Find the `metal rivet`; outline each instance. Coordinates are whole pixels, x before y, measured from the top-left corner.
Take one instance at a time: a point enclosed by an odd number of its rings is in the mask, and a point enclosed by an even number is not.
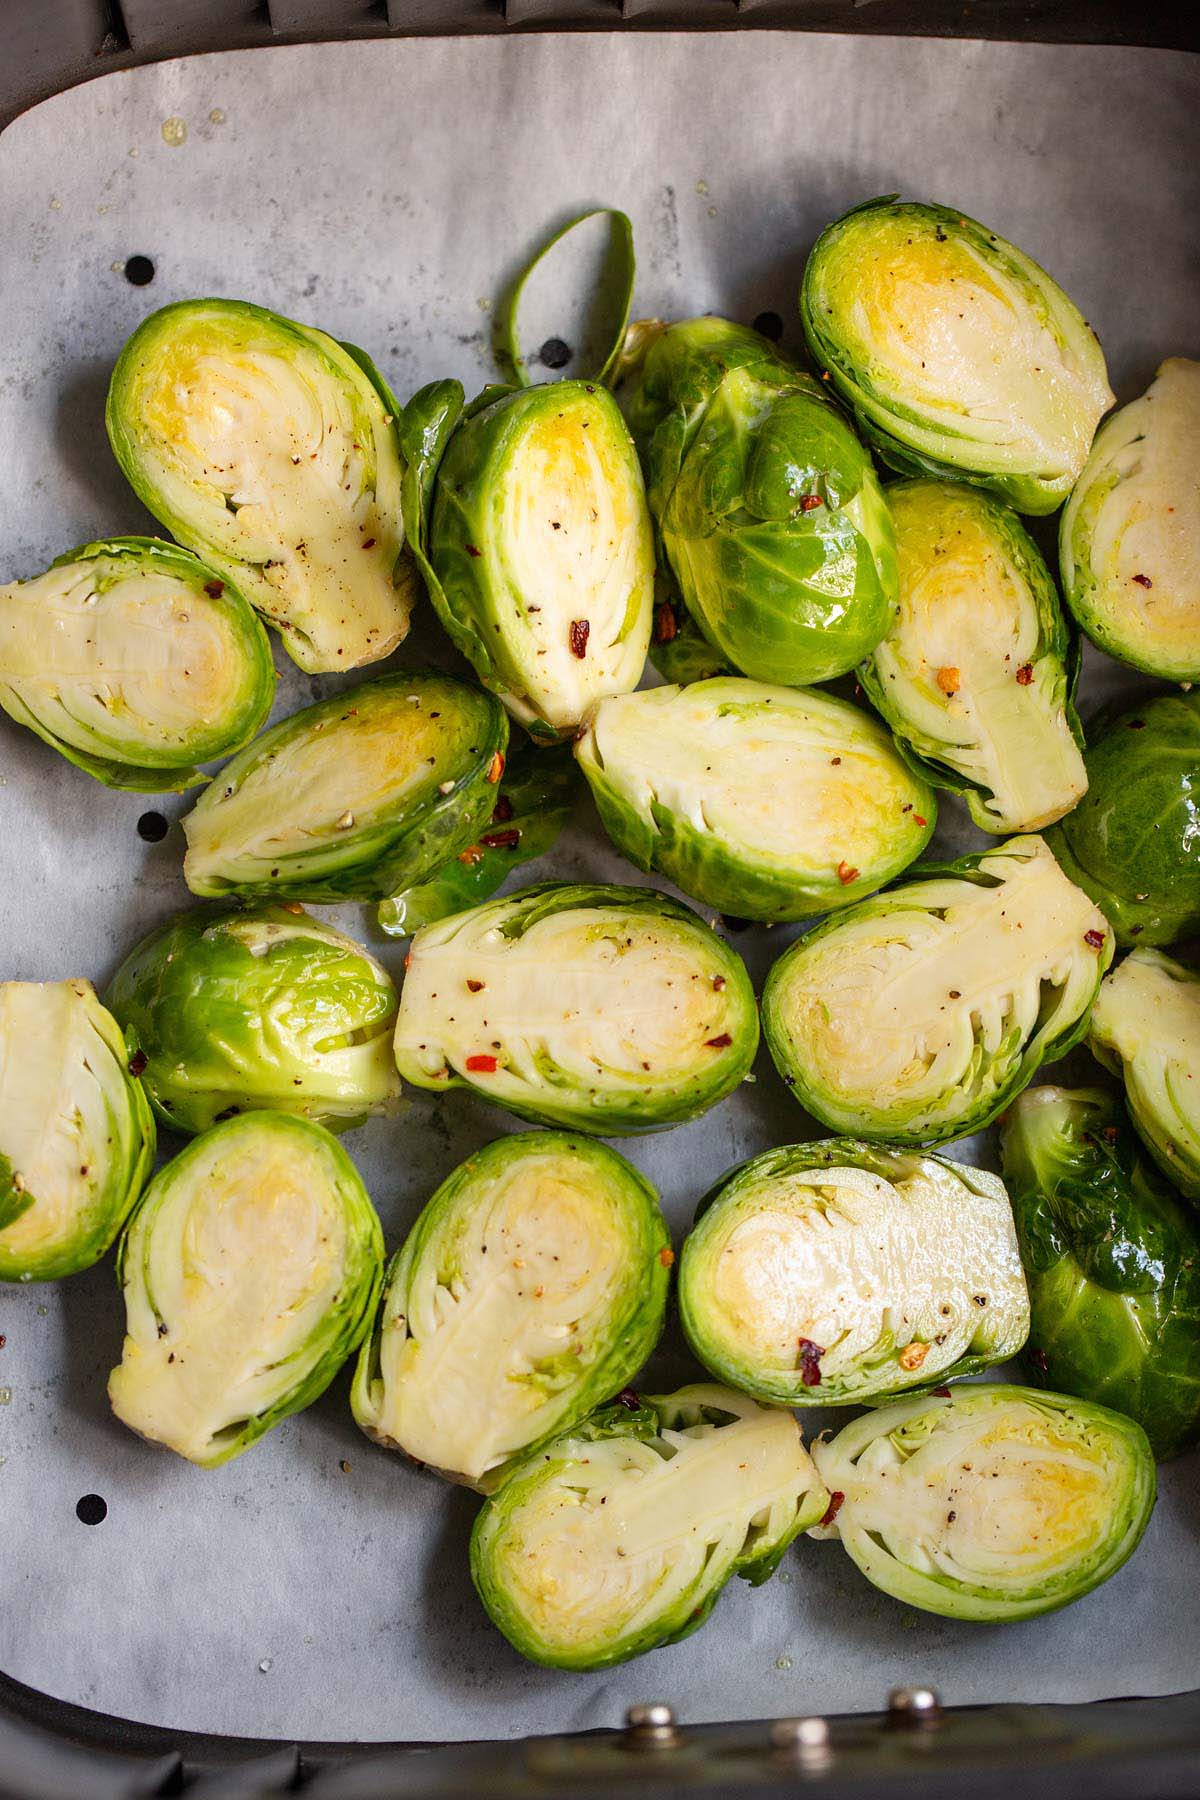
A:
[[[941,1716],[941,1705],[939,1697],[934,1689],[923,1687],[899,1687],[890,1691],[888,1699],[888,1717],[890,1723],[903,1726],[925,1726],[935,1724]]]
[[[663,1702],[632,1706],[625,1715],[625,1742],[628,1747],[642,1749],[668,1748],[676,1746],[680,1741],[673,1709]]]

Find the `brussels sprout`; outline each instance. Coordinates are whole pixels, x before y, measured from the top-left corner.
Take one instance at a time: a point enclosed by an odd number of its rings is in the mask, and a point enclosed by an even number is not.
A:
[[[382,900],[404,886],[417,883],[474,842],[494,809],[507,739],[507,721],[498,702],[450,676],[397,672],[342,691],[277,723],[226,765],[182,823],[188,846],[183,875],[192,892],[203,897],[282,898],[305,901]]]
[[[1100,648],[1137,669],[1175,681],[1200,680],[1200,486],[1195,475],[1200,459],[1200,362],[1175,357],[1164,362],[1147,393],[1109,418],[1097,434],[1090,456],[1061,516],[1059,542],[1064,597],[1081,626]]]
[[[700,1202],[695,1226],[684,1243],[679,1276],[679,1307],[684,1330],[697,1357],[717,1377],[763,1400],[793,1406],[858,1404],[985,1368],[1018,1352],[1029,1330],[1029,1307],[1008,1196],[996,1175],[953,1162],[843,1138],[767,1150],[722,1178]]]
[[[686,1636],[705,1622],[727,1580],[736,1573],[757,1586],[771,1576],[792,1538],[822,1517],[829,1502],[791,1414],[716,1385],[698,1385],[630,1407],[607,1407],[528,1458],[479,1512],[471,1538],[471,1572],[490,1618],[524,1656],[543,1665],[579,1670],[604,1668]]]
[[[1086,789],[1087,781],[1071,699],[1072,676],[1068,671],[1068,636],[1045,563],[1013,512],[985,494],[958,483],[916,480],[893,485],[886,491],[896,528],[900,575],[900,611],[896,622],[861,670],[862,685],[889,724],[934,780],[963,794],[975,824],[993,833],[1039,829],[1066,813]]]
[[[484,394],[453,432],[436,477],[427,532],[427,556],[435,576],[430,593],[443,624],[482,681],[536,737],[553,740],[573,732],[597,698],[634,689],[643,671],[652,623],[654,565],[651,529],[638,461],[613,397],[593,383],[567,381],[519,391],[494,390]]]
[[[884,635],[895,611],[896,568],[891,519],[867,454],[817,382],[785,360],[760,334],[720,319],[705,317],[664,327],[641,326],[624,406],[646,472],[648,497],[670,573],[699,629],[736,669],[760,680],[800,686],[829,679],[854,667]]]
[[[657,870],[705,905],[745,918],[775,921],[803,918],[851,903],[897,876],[925,848],[937,818],[933,790],[902,761],[889,734],[872,717],[845,701],[816,691],[777,687],[731,677],[613,697],[599,703],[575,748],[607,832],[619,849],[642,870]]]
[[[58,558],[42,576],[0,587],[0,707],[79,767],[110,787],[153,792],[177,791],[205,780],[196,764],[234,753],[261,727],[273,700],[275,675],[265,631],[243,598],[188,552],[150,538],[127,537],[87,544]]]
[[[321,332],[245,302],[202,298],[169,305],[146,318],[126,343],[112,375],[106,415],[110,444],[125,475],[151,514],[237,588],[280,633],[290,656],[309,673],[352,668],[387,656],[407,634],[415,578],[403,549],[400,457],[393,400],[368,358]]]
[[[407,937],[423,926],[480,903],[494,893],[514,869],[541,856],[552,847],[570,816],[581,783],[569,746],[540,747],[524,742],[509,757],[501,777],[491,818],[477,841],[437,870],[429,879],[380,903],[377,923],[388,936]]]
[[[107,1252],[147,1178],[155,1153],[155,1124],[140,1081],[131,1072],[129,1052],[116,1022],[100,1003],[89,981],[78,979],[44,983],[0,982],[0,1281],[52,1280],[89,1268]]]
[[[1101,1062],[1123,1078],[1131,1117],[1150,1153],[1181,1192],[1200,1203],[1200,974],[1150,949],[1133,951],[1102,983],[1090,1020],[1089,1045]]]
[[[833,1129],[896,1142],[937,1144],[985,1127],[1029,1082],[1040,1065],[1064,1054],[1079,1039],[1114,946],[1103,915],[1065,876],[1041,838],[1023,836],[869,900],[819,926],[788,949],[770,970],[763,996],[763,1026],[776,1066],[805,1108]]]
[[[1143,1427],[1156,1456],[1169,1458],[1200,1440],[1200,1227],[1145,1157],[1120,1105],[1104,1092],[1042,1086],[1025,1092],[1005,1118],[1003,1155],[1029,1287],[1032,1315],[1030,1360],[1050,1387],[1113,1406]]]
[[[690,910],[656,891],[615,886],[547,884],[528,888],[422,929],[413,940],[400,1002],[394,1049],[402,1078],[429,1090],[464,1085],[522,1118],[607,1135],[629,1134],[694,1118],[730,1093],[751,1069],[759,1031],[753,991],[742,960]]]
[[[649,1355],[663,1327],[671,1244],[653,1187],[628,1163],[605,1145],[553,1131],[501,1138],[468,1159],[436,1190],[391,1265],[376,1326],[360,1355],[352,1397],[355,1418],[368,1436],[487,1492],[499,1486],[515,1458],[574,1424],[625,1386]]]
[[[1113,402],[1101,346],[1075,306],[1043,269],[1008,242],[950,207],[902,202],[889,195],[854,208],[824,230],[806,265],[800,300],[801,320],[812,355],[853,410],[860,427],[887,464],[903,473],[948,473],[991,490],[1025,513],[1050,514],[1070,492],[1086,460],[1098,420]]]
[[[814,1444],[814,1462],[831,1492],[830,1521],[810,1535],[838,1538],[862,1573],[880,1590],[919,1609],[955,1619],[994,1622],[1037,1616],[1076,1601],[1113,1575],[1137,1548],[1155,1501],[1155,1466],[1141,1426],[1100,1405],[1014,1385],[971,1384],[945,1394],[906,1399],[855,1419],[831,1441]]]
[[[379,1290],[383,1253],[381,1226],[355,1167],[331,1135],[311,1120],[260,1111],[228,1120],[195,1139],[153,1178],[122,1239],[117,1262],[128,1316],[122,1358],[109,1377],[112,1410],[131,1429],[201,1466],[214,1467],[236,1456],[283,1419],[314,1402],[361,1340],[369,1325]]]
[[[1159,696],[1116,718],[1093,737],[1085,756],[1089,790],[1074,810],[1048,831],[1047,840],[1068,875],[1102,907],[1113,927],[1118,945],[1166,945],[1200,928],[1200,691]]]
[[[143,1081],[158,1117],[172,1129],[196,1134],[229,1114],[260,1109],[294,1113],[342,1130],[388,1108],[400,1092],[390,1045],[397,1007],[395,989],[385,970],[351,938],[293,908],[264,905],[253,911],[181,913],[137,944],[115,975],[105,999],[144,1061]]]

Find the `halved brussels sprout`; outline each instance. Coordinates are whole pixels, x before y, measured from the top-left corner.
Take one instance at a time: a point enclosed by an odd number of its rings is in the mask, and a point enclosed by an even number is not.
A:
[[[484,683],[537,738],[555,739],[574,731],[597,698],[634,689],[643,671],[652,623],[654,567],[652,533],[637,457],[619,410],[608,391],[592,383],[566,381],[525,390],[485,393],[454,430],[437,474],[428,526],[427,555],[435,577],[430,593],[443,624]]]
[[[900,608],[897,620],[860,672],[865,690],[903,743],[920,759],[934,781],[963,793],[975,824],[993,833],[1039,829],[1066,813],[1086,789],[1087,781],[1071,699],[1068,637],[1047,566],[1012,510],[960,483],[918,480],[894,484],[886,491],[896,529],[900,576]]]
[[[105,997],[142,1063],[145,1088],[160,1119],[173,1129],[196,1134],[233,1113],[264,1109],[298,1114],[340,1130],[388,1109],[400,1092],[390,1044],[397,1008],[395,989],[385,970],[353,940],[293,907],[261,906],[255,910],[220,913],[199,910],[177,915],[141,941],[120,966]]]
[[[570,1426],[625,1387],[654,1347],[662,1328],[672,1252],[655,1190],[629,1163],[605,1145],[553,1131],[503,1137],[470,1157],[433,1194],[390,1266],[375,1331],[362,1348],[352,1394],[354,1417],[369,1437],[488,1493],[500,1485],[516,1457]]]
[[[154,1120],[118,1024],[99,1002],[89,981],[78,979],[55,982],[0,982],[0,1281],[54,1280],[90,1267],[108,1251],[148,1176],[155,1154]]]
[[[1085,754],[1089,789],[1075,809],[1047,832],[1047,840],[1068,875],[1102,907],[1113,927],[1119,945],[1168,945],[1200,927],[1200,696],[1200,690],[1151,698],[1098,730]]]
[[[473,843],[492,813],[507,742],[507,719],[496,700],[448,676],[398,672],[346,689],[277,723],[226,765],[182,822],[188,846],[183,873],[191,892],[204,897],[281,898],[304,901],[379,900],[419,881]]]
[[[402,1078],[433,1091],[463,1085],[523,1118],[611,1136],[653,1129],[697,1116],[729,1094],[751,1068],[759,1036],[754,994],[742,960],[686,907],[655,891],[617,886],[549,884],[529,888],[424,928],[413,939],[400,1004],[394,1049]]]
[[[1070,491],[1084,466],[1098,421],[1113,402],[1102,350],[1077,308],[1043,269],[1009,242],[953,209],[934,204],[904,203],[889,195],[857,206],[825,229],[807,261],[799,304],[803,326],[813,356],[851,406],[861,428],[887,464],[903,473],[952,474],[1002,495],[1022,513],[1053,513]]]
[[[714,1375],[763,1400],[794,1406],[859,1404],[982,1369],[1017,1353],[1029,1330],[1029,1307],[1008,1196],[1000,1179],[985,1170],[847,1139],[834,1139],[766,1151],[723,1177],[700,1203],[694,1228],[684,1243],[679,1276],[679,1307],[684,1330],[697,1357]]]
[[[1200,459],[1200,362],[1174,357],[1163,363],[1146,394],[1109,417],[1097,434],[1089,458],[1061,516],[1059,542],[1064,597],[1085,633],[1102,649],[1134,668],[1175,681],[1200,681],[1200,486],[1195,475]]]
[[[1131,1117],[1150,1153],[1179,1190],[1200,1203],[1200,974],[1156,951],[1147,949],[1133,951],[1102,983],[1090,1020],[1089,1045],[1102,1063],[1123,1078]]]
[[[112,375],[106,417],[110,443],[125,475],[151,514],[237,588],[280,633],[290,656],[308,673],[354,668],[387,656],[407,634],[415,584],[411,564],[400,556],[404,541],[400,490],[403,471],[392,396],[367,358],[322,332],[243,301],[200,299],[170,304],[146,318],[125,344]]]
[[[773,921],[799,919],[849,904],[898,875],[925,848],[937,818],[933,790],[902,761],[889,734],[862,710],[834,696],[729,677],[610,698],[599,703],[575,748],[609,837],[637,867],[662,873],[703,904],[740,917]]]
[[[814,1444],[814,1462],[831,1492],[831,1520],[810,1535],[837,1538],[869,1581],[884,1592],[923,1611],[969,1621],[996,1622],[1037,1616],[1076,1601],[1113,1575],[1136,1549],[1149,1520],[1156,1494],[1155,1466],[1145,1434],[1136,1423],[1097,1404],[1018,1386],[981,1384],[898,1402],[855,1419],[831,1441]]]
[[[0,707],[87,773],[111,787],[153,792],[180,790],[205,780],[196,765],[235,752],[260,728],[273,702],[275,675],[265,631],[244,599],[189,552],[153,539],[127,537],[91,543],[60,556],[42,576],[0,587]]]
[[[896,575],[892,523],[868,455],[819,384],[784,358],[758,333],[719,318],[705,317],[663,327],[653,322],[634,327],[624,405],[646,473],[649,502],[669,570],[696,625],[735,669],[757,679],[794,686],[824,681],[852,669],[881,639],[894,614]]]
[[[215,1467],[237,1455],[283,1419],[314,1402],[360,1342],[372,1318],[382,1272],[382,1230],[362,1181],[336,1139],[311,1120],[262,1111],[228,1120],[195,1139],[155,1176],[124,1232],[117,1262],[128,1315],[121,1362],[110,1374],[108,1392],[116,1416],[137,1433],[204,1467]]]
[[[606,1408],[529,1457],[482,1508],[473,1529],[470,1552],[472,1577],[491,1619],[523,1656],[547,1666],[579,1670],[604,1668],[687,1636],[706,1620],[727,1580],[736,1573],[757,1586],[770,1577],[793,1538],[824,1515],[829,1501],[791,1414],[716,1385],[696,1385],[667,1396]]]
[[[819,926],[790,947],[770,970],[763,996],[763,1024],[771,1054],[795,1098],[831,1129],[902,1143],[936,1144],[984,1128],[1027,1083],[1042,1064],[1063,1055],[1086,1030],[1087,1015],[1113,951],[1112,935],[1100,910],[1068,880],[1041,838],[1020,837],[866,901]]]
[[[1032,1315],[1029,1359],[1048,1387],[1114,1406],[1144,1428],[1156,1457],[1168,1458],[1200,1441],[1200,1227],[1145,1156],[1120,1104],[1106,1092],[1041,1086],[1026,1091],[1005,1117],[1002,1151],[1029,1288]]]
[[[547,747],[524,742],[509,755],[498,785],[491,818],[477,841],[441,867],[428,879],[381,902],[377,915],[380,928],[389,936],[408,937],[424,926],[490,898],[514,869],[545,854],[554,844],[570,816],[581,782],[568,745]]]

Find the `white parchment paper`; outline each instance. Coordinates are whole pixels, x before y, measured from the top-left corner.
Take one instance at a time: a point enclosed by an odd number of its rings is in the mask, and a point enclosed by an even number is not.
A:
[[[567,36],[371,42],[227,53],[116,74],[42,104],[0,137],[0,580],[34,574],[65,547],[105,533],[152,528],[110,458],[101,418],[108,372],[127,333],[151,307],[198,293],[245,296],[369,347],[401,394],[442,373],[477,385],[490,375],[488,310],[504,276],[551,224],[592,203],[619,204],[633,215],[640,255],[637,313],[778,312],[797,344],[794,298],[806,252],[820,226],[855,201],[892,189],[958,204],[1015,239],[1059,277],[1099,330],[1122,399],[1143,387],[1163,354],[1200,352],[1196,281],[1200,223],[1200,64],[1181,53],[752,33],[712,36]],[[108,1263],[61,1286],[0,1291],[0,1667],[24,1682],[86,1705],[181,1728],[315,1738],[426,1739],[500,1736],[616,1723],[625,1704],[663,1696],[689,1721],[877,1707],[892,1682],[929,1681],[952,1703],[1158,1693],[1195,1684],[1200,1603],[1200,1468],[1195,1457],[1164,1469],[1160,1504],[1141,1552],[1107,1587],[1064,1613],[1016,1627],[970,1627],[907,1611],[869,1588],[836,1545],[801,1542],[774,1583],[756,1593],[735,1581],[702,1634],[631,1666],[588,1678],[527,1667],[485,1621],[466,1576],[465,1540],[476,1501],[367,1444],[349,1420],[345,1381],[226,1469],[203,1473],[137,1440],[109,1417],[103,1382],[120,1349],[122,1310]],[[134,829],[149,804],[175,819],[189,802],[110,793],[0,719],[0,975],[105,979],[134,940],[186,899],[178,827],[153,848]],[[395,1245],[436,1183],[466,1154],[513,1123],[461,1095],[425,1100],[348,1137]],[[677,1236],[715,1175],[755,1149],[815,1134],[762,1058],[756,1083],[694,1125],[625,1148],[659,1185]],[[632,878],[587,813],[540,873]],[[758,979],[790,934],[752,929],[736,939]],[[283,712],[322,692],[277,653]],[[448,656],[427,607],[403,656]],[[688,1378],[692,1367],[672,1338],[653,1369],[656,1385]],[[1090,656],[1085,706],[1128,677]],[[942,844],[974,842],[956,801],[944,802]],[[154,260],[154,285],[136,289],[121,271],[134,252]],[[86,1492],[104,1496],[108,1518],[89,1529],[74,1512]],[[346,908],[342,921],[364,934],[367,916]]]

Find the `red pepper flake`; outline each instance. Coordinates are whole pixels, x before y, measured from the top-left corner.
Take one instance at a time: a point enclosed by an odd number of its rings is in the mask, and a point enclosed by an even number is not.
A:
[[[655,644],[667,644],[674,640],[678,634],[678,622],[673,607],[667,602],[663,602],[655,608],[653,635]]]
[[[1108,1143],[1114,1144],[1118,1141],[1119,1132],[1116,1125],[1110,1125],[1103,1128],[1102,1135]]]
[[[1027,686],[1032,684],[1033,678],[1033,669],[1031,663],[1026,663],[1017,670],[1015,678],[1018,684],[1022,686]]]
[[[705,1041],[705,1047],[716,1049],[722,1049],[729,1046],[733,1041],[729,1033],[722,1033]]]
[[[492,814],[492,822],[501,824],[506,823],[514,817],[514,810],[511,802],[506,795],[501,794],[498,798]]]
[[[714,991],[719,992],[723,991],[727,984],[726,979],[723,975],[717,974],[712,979],[712,987]]]
[[[673,1250],[669,1247],[665,1247],[659,1251],[658,1259],[661,1265],[665,1268],[670,1268],[673,1264],[675,1260],[675,1255]]]
[[[4,1348],[7,1342],[6,1334],[0,1334],[0,1349]]]
[[[477,993],[482,990],[485,984],[481,980],[475,979],[467,979],[466,984],[467,989],[473,993]]]
[[[477,547],[470,543],[466,543],[465,547],[469,556],[474,559],[478,559],[482,554]]]
[[[484,852],[479,845],[472,845],[458,855],[457,861],[469,867],[476,865],[482,860]]]
[[[502,752],[496,751],[492,758],[487,771],[487,781],[493,785],[499,782],[504,772],[505,766],[505,758]]]
[[[493,1054],[473,1054],[465,1059],[465,1067],[468,1072],[483,1073],[495,1073],[498,1067],[498,1060]]]
[[[1137,573],[1132,576],[1132,580],[1147,590],[1153,587],[1153,583],[1151,578],[1142,573]]]
[[[938,669],[936,679],[938,688],[950,698],[958,692],[961,685],[961,673],[957,667],[945,666]]]
[[[842,885],[849,885],[857,879],[860,872],[857,867],[852,866],[842,860],[837,867],[837,874],[839,881]]]
[[[140,1077],[148,1066],[149,1059],[147,1053],[140,1048],[130,1058],[128,1062],[128,1071],[132,1077]]]
[[[942,1385],[931,1390],[932,1397],[951,1398],[951,1389],[947,1386]]]
[[[1048,1372],[1048,1362],[1045,1352],[1038,1347],[1029,1351],[1030,1360],[1043,1376]]]
[[[820,1358],[825,1354],[824,1348],[815,1344],[812,1340],[802,1337],[798,1339],[799,1359],[799,1369],[803,1385],[810,1388],[821,1384]]]
[[[1091,947],[1098,950],[1102,948],[1106,940],[1105,933],[1097,929],[1093,928],[1084,933],[1084,941]]]
[[[923,816],[913,813],[913,822],[921,828],[925,828],[927,825],[927,820]]]
[[[375,546],[377,540],[373,537],[367,539],[363,541],[362,548],[365,550],[369,550]]]
[[[829,1504],[825,1513],[820,1521],[820,1526],[827,1526],[833,1523],[846,1497],[842,1491],[836,1490],[830,1493]]]
[[[225,586],[224,582],[218,579],[214,579],[204,583],[204,592],[210,597],[214,599],[220,598],[224,591]]]
[[[294,915],[303,915],[303,907],[301,903],[297,901],[283,902],[283,910]]]
[[[588,640],[590,632],[590,622],[586,619],[572,621],[570,625],[569,639],[571,652],[578,659],[583,659],[586,655]]]
[[[818,508],[822,503],[820,495],[815,493],[809,493],[804,496],[800,503],[800,510],[806,513]]]
[[[412,959],[412,952],[410,951],[406,952],[403,963],[405,971],[409,969]]]
[[[516,848],[522,835],[519,827],[515,827],[488,832],[482,835],[480,842],[485,848],[511,850]]]
[[[640,1398],[634,1389],[626,1387],[615,1396],[613,1404],[620,1405],[630,1410],[638,1410],[640,1406]]]

